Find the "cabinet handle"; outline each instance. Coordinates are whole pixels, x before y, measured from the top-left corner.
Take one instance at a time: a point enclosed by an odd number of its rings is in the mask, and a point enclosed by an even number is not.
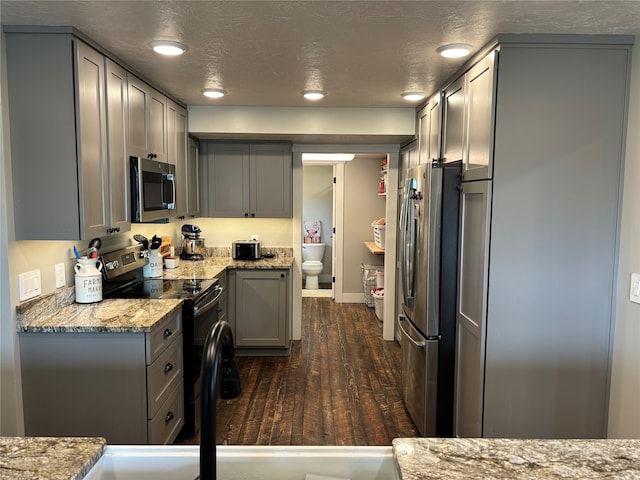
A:
[[[157,154],[153,153],[149,153],[148,156],[149,159],[152,159],[157,158]]]
[[[165,423],[169,423],[175,416],[173,412],[170,411],[166,414],[165,419]]]
[[[280,276],[281,278],[285,278],[285,274],[283,273],[281,273]]]
[[[244,216],[247,217],[250,215],[247,213],[245,213]]]
[[[255,217],[255,213],[251,213],[251,217]]]
[[[172,363],[168,362],[165,366],[164,369],[164,373],[166,374],[170,372],[174,367]]]
[[[163,337],[166,338],[172,335],[173,333],[171,329],[167,328],[168,329],[165,329],[163,333]]]

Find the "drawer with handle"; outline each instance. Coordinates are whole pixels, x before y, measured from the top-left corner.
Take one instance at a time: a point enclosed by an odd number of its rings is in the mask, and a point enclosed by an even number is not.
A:
[[[184,398],[183,391],[185,383],[181,380],[160,408],[155,416],[147,422],[149,444],[168,444],[173,443],[184,423]]]
[[[168,397],[175,387],[183,378],[183,350],[182,335],[179,335],[169,348],[165,349],[155,361],[151,365],[147,366],[147,382],[148,392],[147,396],[148,410],[148,418],[152,418],[156,413],[162,404]]]
[[[147,350],[146,355],[147,365],[150,365],[160,354],[167,347],[182,333],[182,321],[181,308],[179,308],[171,314],[158,325],[151,330],[147,335]]]

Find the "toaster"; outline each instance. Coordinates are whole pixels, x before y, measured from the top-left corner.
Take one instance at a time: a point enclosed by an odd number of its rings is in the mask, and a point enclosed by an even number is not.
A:
[[[257,260],[261,258],[261,242],[258,240],[238,240],[232,243],[232,258],[235,260]]]

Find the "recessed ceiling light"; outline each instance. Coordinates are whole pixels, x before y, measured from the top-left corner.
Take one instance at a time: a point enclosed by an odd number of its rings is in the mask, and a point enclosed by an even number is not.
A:
[[[341,161],[351,161],[355,156],[354,154],[334,153],[302,153],[302,161],[326,161],[330,162]]]
[[[419,101],[425,98],[425,95],[421,93],[417,92],[406,92],[401,94],[402,98],[408,101]]]
[[[325,97],[326,96],[326,92],[318,90],[307,90],[303,92],[302,91],[304,98],[305,98],[309,100],[319,100]]]
[[[472,48],[469,44],[451,44],[439,47],[436,51],[442,56],[448,58],[461,58],[467,56],[471,52]]]
[[[188,48],[187,46],[175,41],[171,41],[157,40],[149,43],[149,45],[155,52],[163,55],[174,56],[183,54]]]
[[[224,96],[225,96],[226,92],[225,90],[219,89],[214,89],[208,88],[210,89],[206,89],[202,90],[203,95],[204,95],[210,98],[220,98]]]

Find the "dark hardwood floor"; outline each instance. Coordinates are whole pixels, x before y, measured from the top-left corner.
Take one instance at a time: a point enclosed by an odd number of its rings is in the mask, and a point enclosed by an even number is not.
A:
[[[232,400],[217,400],[217,443],[239,445],[390,445],[393,438],[417,436],[417,431],[403,405],[400,388],[400,348],[397,343],[382,340],[382,323],[377,320],[373,309],[361,304],[336,304],[329,298],[303,298],[302,341],[294,342],[290,357],[238,357],[243,392],[239,398]]]

